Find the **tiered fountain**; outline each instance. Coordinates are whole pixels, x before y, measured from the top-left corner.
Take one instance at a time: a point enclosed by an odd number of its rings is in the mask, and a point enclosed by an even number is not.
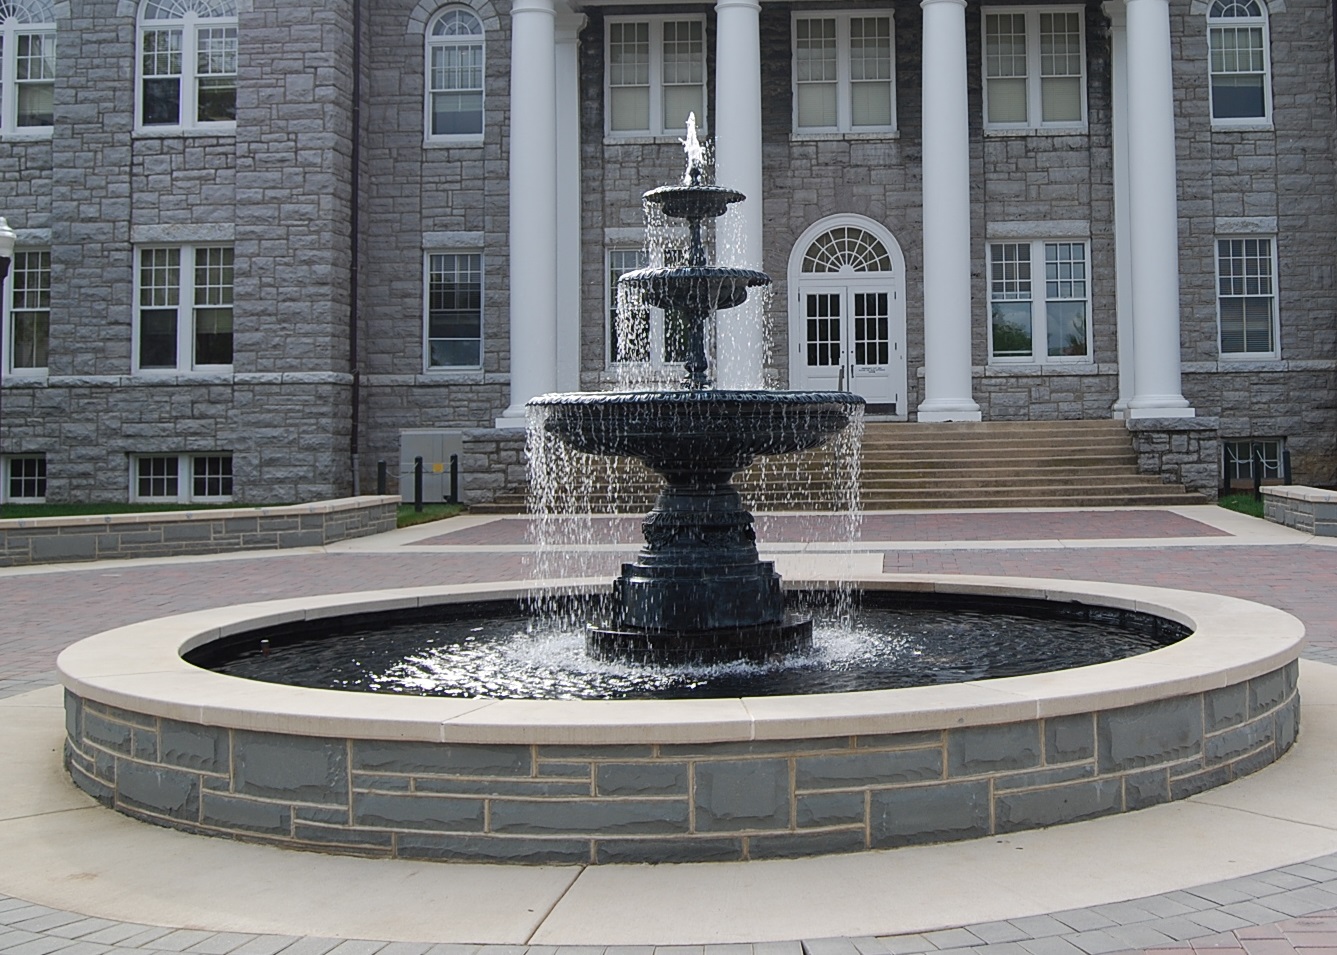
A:
[[[943,652],[916,651],[914,633],[884,641],[885,654],[848,668],[856,683],[831,682],[811,666],[824,647],[770,664],[810,640],[811,621],[788,618],[773,566],[758,559],[751,518],[729,480],[756,456],[811,449],[842,429],[862,403],[855,395],[713,390],[706,344],[713,312],[739,305],[765,274],[706,265],[701,227],[742,196],[700,181],[699,151],[683,185],[648,192],[647,199],[690,226],[692,258],[684,268],[648,268],[624,277],[649,304],[682,309],[691,322],[691,354],[680,391],[552,395],[533,401],[545,429],[583,452],[637,457],[665,477],[664,491],[645,523],[646,546],[616,581],[611,612],[585,635],[595,655],[619,662],[578,660],[576,681],[546,664],[524,670],[535,637],[517,622],[495,641],[478,635],[544,586],[460,585],[320,596],[207,610],[110,630],[69,647],[57,661],[66,687],[66,765],[77,786],[123,813],[179,829],[298,848],[420,859],[553,863],[704,861],[818,854],[990,836],[1154,805],[1219,785],[1275,761],[1296,739],[1299,704],[1295,675],[1304,626],[1285,613],[1232,598],[1102,582],[866,573],[856,582],[864,607],[924,599],[971,619],[948,622]],[[1094,660],[1045,654],[1031,666],[986,670],[972,637],[994,629],[1029,652],[1041,644],[1001,611],[1049,621],[1084,620],[1092,627],[1064,644],[1098,651]],[[444,662],[431,671],[444,696],[418,696],[413,680],[378,694],[343,692],[342,668],[387,650],[402,624],[412,624],[407,653]],[[694,675],[659,699],[627,674],[703,670],[723,672],[722,688],[703,694]],[[304,670],[311,650],[319,680],[295,686],[275,671],[289,652]],[[1125,660],[1103,651],[1123,631],[1152,637]],[[231,659],[259,664],[248,680],[202,668]],[[587,671],[609,671],[613,692],[588,698]],[[881,675],[906,660],[916,686]],[[701,668],[696,663],[760,658],[769,662]],[[462,619],[463,630],[438,643],[436,633]],[[756,682],[730,683],[733,671],[752,671]],[[362,688],[381,690],[379,668]]]
[[[811,642],[812,619],[787,614],[780,580],[771,562],[759,560],[752,519],[731,481],[758,456],[794,453],[817,447],[846,427],[865,400],[850,393],[715,390],[707,347],[715,312],[742,305],[751,289],[771,284],[764,272],[707,264],[702,229],[705,220],[718,218],[745,196],[726,187],[701,183],[704,161],[691,118],[685,145],[688,158],[683,184],[657,188],[644,194],[645,203],[660,207],[668,218],[686,220],[689,232],[688,261],[683,267],[647,267],[620,278],[644,306],[677,310],[685,318],[689,346],[680,391],[553,394],[532,399],[528,406],[542,410],[542,426],[582,453],[636,457],[664,478],[664,488],[643,525],[646,544],[635,563],[625,564],[615,583],[610,619],[590,624],[586,647],[592,656],[652,662],[711,662],[741,659],[763,660],[805,647]]]

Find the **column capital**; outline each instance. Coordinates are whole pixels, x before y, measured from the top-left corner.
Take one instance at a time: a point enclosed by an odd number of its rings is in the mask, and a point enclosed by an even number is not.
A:
[[[716,9],[735,8],[759,12],[761,5],[759,0],[716,0],[715,5]]]
[[[530,13],[543,14],[556,17],[556,8],[553,0],[514,0],[511,6],[511,14],[513,18],[517,15]]]
[[[1125,0],[1105,0],[1101,6],[1102,11],[1111,22],[1112,26],[1117,28],[1126,27],[1126,9]]]
[[[958,6],[964,9],[967,5],[967,0],[921,0],[920,4],[921,8],[927,8],[932,5],[946,4]]]
[[[555,20],[556,42],[561,43],[573,43],[577,41],[579,33],[587,23],[587,16],[582,13],[572,13],[564,11],[556,14]]]

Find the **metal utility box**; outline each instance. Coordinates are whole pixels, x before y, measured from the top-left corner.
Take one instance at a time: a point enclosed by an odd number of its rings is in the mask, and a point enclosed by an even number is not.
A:
[[[423,460],[423,503],[438,503],[449,500],[451,493],[451,459],[454,455],[458,469],[463,457],[463,432],[429,429],[401,430],[401,449],[399,471],[399,493],[406,504],[414,501],[414,474],[415,458],[420,456]]]

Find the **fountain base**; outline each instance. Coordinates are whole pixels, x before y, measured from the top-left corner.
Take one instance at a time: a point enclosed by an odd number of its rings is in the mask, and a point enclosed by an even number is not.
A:
[[[690,632],[603,628],[592,624],[586,630],[586,652],[593,658],[603,660],[624,660],[639,663],[673,665],[744,660],[754,662],[770,662],[791,653],[809,649],[812,641],[812,622],[811,617],[788,615],[781,623]]]

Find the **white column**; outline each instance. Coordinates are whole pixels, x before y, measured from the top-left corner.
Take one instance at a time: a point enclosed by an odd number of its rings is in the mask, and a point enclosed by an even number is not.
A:
[[[971,261],[969,156],[965,0],[923,0],[922,154],[925,371],[924,396],[916,411],[919,421],[979,421],[982,413],[972,397],[971,358]]]
[[[578,35],[587,18],[578,14],[563,14],[556,19],[557,177],[557,346],[556,389],[563,391],[575,391],[580,389],[581,297],[581,216],[580,115],[578,57]]]
[[[1128,132],[1129,126],[1127,44],[1126,16],[1122,0],[1107,0],[1102,8],[1111,21],[1113,196],[1114,206],[1117,359],[1118,363],[1118,397],[1112,409],[1116,417],[1125,417],[1129,401],[1135,392],[1134,335],[1132,321],[1132,257],[1129,214]]]
[[[1134,395],[1129,399],[1127,415],[1132,418],[1191,417],[1195,413],[1181,393],[1177,196],[1169,10],[1167,0],[1127,0],[1127,48],[1129,209],[1134,351]]]
[[[511,8],[512,24],[510,93],[509,188],[510,405],[496,423],[499,428],[524,428],[526,400],[557,389],[557,174],[555,9],[552,0],[515,0]]]
[[[759,270],[763,268],[762,223],[761,79],[759,22],[760,4],[757,0],[716,0],[717,38],[716,114],[709,125],[714,131],[716,183],[741,191],[747,197],[718,222],[717,257],[720,264]],[[752,301],[742,306],[716,314],[717,344],[715,378],[718,387],[740,389],[759,388],[763,383],[765,348],[762,310]]]

